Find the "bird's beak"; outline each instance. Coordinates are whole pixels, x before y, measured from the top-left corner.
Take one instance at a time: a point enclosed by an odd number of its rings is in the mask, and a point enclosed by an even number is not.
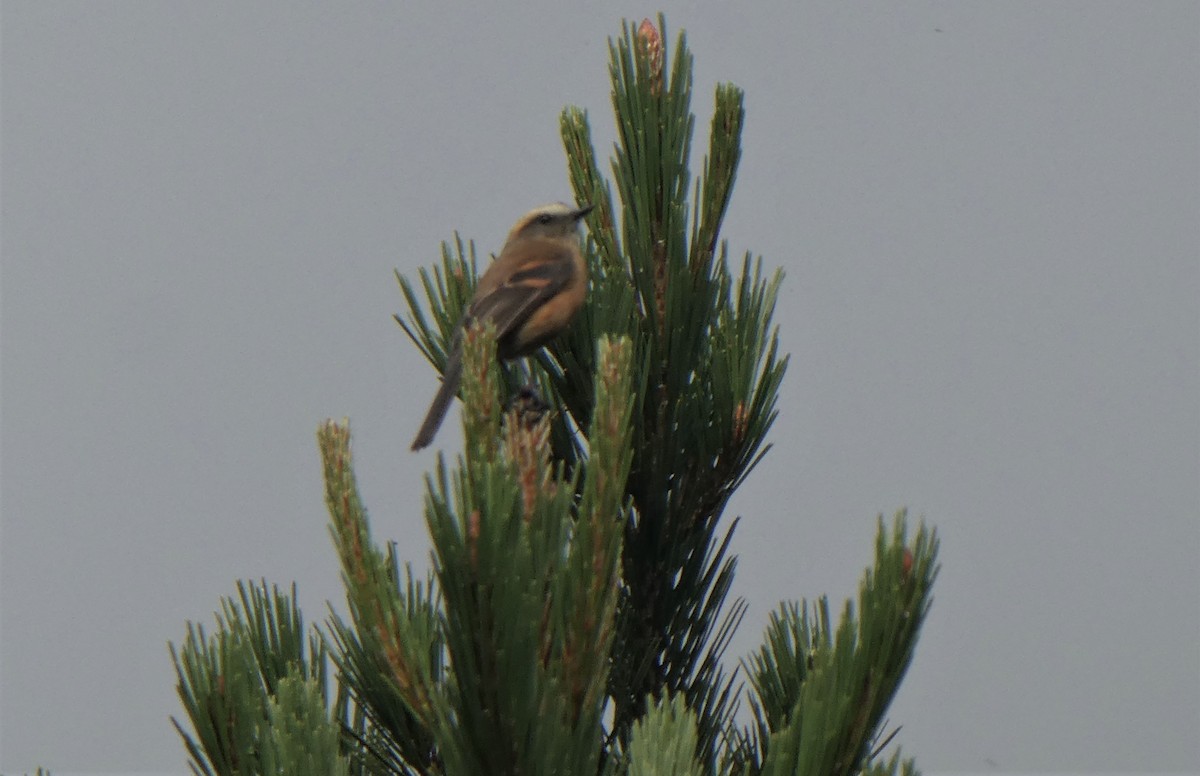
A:
[[[575,211],[573,216],[576,221],[580,220],[594,209],[593,205],[588,204],[581,207]]]

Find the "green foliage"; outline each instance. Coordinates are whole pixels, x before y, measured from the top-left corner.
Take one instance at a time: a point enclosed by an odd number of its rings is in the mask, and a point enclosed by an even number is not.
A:
[[[598,770],[610,651],[616,610],[625,476],[629,467],[629,342],[601,339],[594,391],[597,401],[591,428],[587,479],[550,460],[548,417],[529,425],[501,409],[494,341],[487,330],[475,328],[464,336],[464,392],[471,410],[466,416],[467,452],[452,474],[442,462],[429,484],[426,513],[433,544],[438,600],[409,576],[401,596],[395,565],[369,543],[366,519],[352,474],[348,426],[328,423],[318,433],[326,470],[327,493],[354,623],[333,619],[338,661],[356,704],[363,709],[378,739],[364,743],[371,761],[408,773],[586,773]]]
[[[341,729],[329,719],[322,687],[312,680],[308,680],[292,672],[279,682],[275,694],[268,699],[266,717],[260,734],[261,746],[261,772],[273,776],[347,776],[349,772],[348,759],[341,754]]]
[[[432,766],[434,753],[430,728],[428,691],[442,682],[442,629],[433,580],[415,580],[409,567],[401,576],[393,545],[385,554],[374,546],[353,472],[348,424],[325,423],[317,433],[325,472],[326,501],[331,517],[331,532],[340,558],[352,623],[348,624],[335,614],[329,622],[335,658],[346,689],[362,716],[361,746],[371,762],[394,768],[392,772],[411,773],[402,763],[418,763],[418,768]]]
[[[883,715],[911,661],[918,631],[931,603],[930,593],[937,571],[937,534],[921,525],[912,543],[906,537],[906,513],[897,513],[889,536],[880,516],[874,566],[865,572],[856,609],[848,600],[836,630],[832,629],[828,601],[823,596],[810,612],[807,604],[784,604],[770,619],[763,647],[744,664],[756,695],[752,702],[762,757],[761,774],[860,774],[879,752],[875,743],[882,737]],[[883,772],[893,773],[900,761],[896,757]]]
[[[278,770],[286,764],[319,763],[320,767],[310,772],[337,773],[325,768],[338,763],[338,758],[328,759],[328,739],[338,740],[342,728],[326,711],[326,664],[324,643],[314,634],[305,634],[293,587],[291,597],[264,583],[257,587],[239,581],[237,598],[223,598],[215,632],[210,637],[202,626],[189,623],[187,636],[180,649],[169,646],[179,682],[178,693],[196,736],[187,733],[179,721],[172,718],[190,756],[189,766],[196,774],[274,773],[301,773],[306,771]]]
[[[421,580],[399,561],[396,545],[377,546],[355,481],[348,423],[326,422],[317,432],[332,532],[346,590],[347,614],[331,614],[324,640],[304,634],[293,598],[239,585],[240,599],[225,601],[213,635],[190,623],[183,649],[172,652],[192,734],[176,721],[196,773],[475,774],[913,774],[913,763],[881,752],[891,739],[883,716],[910,661],[937,570],[937,537],[921,525],[910,542],[903,512],[887,532],[880,521],[875,562],[834,628],[826,599],[783,605],[771,619],[762,648],[742,663],[748,689],[722,668],[722,657],[746,604],[727,600],[737,561],[728,551],[735,522],[719,523],[729,498],[765,453],[786,364],[772,320],[782,277],[748,253],[732,260],[720,232],[736,176],[744,111],[741,89],[718,85],[703,168],[694,181],[689,166],[695,117],[691,112],[692,58],[682,34],[669,58],[662,16],[612,40],[610,72],[618,138],[606,178],[597,162],[586,112],[568,107],[559,118],[575,200],[596,205],[588,217],[589,298],[569,330],[528,360],[498,363],[492,330],[474,326],[461,333],[464,453],[450,464],[441,455],[426,482],[424,512],[432,544],[432,572]],[[417,284],[397,274],[407,311],[395,319],[435,368],[444,369],[450,342],[479,277],[475,245],[455,235],[436,267],[421,271]],[[548,406],[547,412],[509,407],[519,388],[532,385]],[[325,694],[326,651],[336,668],[337,692]],[[734,716],[746,697],[754,723],[744,728]]]
[[[737,275],[731,271],[719,232],[740,157],[740,134],[744,113],[741,90],[729,84],[717,87],[708,154],[689,209],[689,160],[694,117],[690,112],[692,57],[681,34],[669,79],[663,72],[669,58],[662,33],[643,25],[635,35],[630,29],[611,47],[613,94],[619,140],[611,167],[622,204],[620,229],[592,148],[586,114],[575,108],[563,112],[561,126],[576,197],[599,202],[590,224],[599,255],[593,267],[599,279],[575,340],[566,342],[561,360],[584,367],[580,344],[603,330],[630,335],[639,350],[633,465],[628,486],[635,513],[626,528],[621,615],[612,686],[616,738],[625,740],[647,697],[681,692],[698,715],[701,746],[709,760],[731,719],[731,686],[720,669],[720,656],[745,607],[739,602],[723,610],[736,564],[726,553],[733,526],[719,539],[716,526],[729,496],[768,449],[764,439],[776,416],[775,403],[787,359],[777,354],[777,333],[770,323],[782,274],[764,277],[761,262],[746,254]],[[573,414],[586,415],[588,397],[564,379],[554,385]]]
[[[588,302],[570,331],[545,350],[530,373],[505,372],[500,378],[509,394],[523,381],[538,384],[557,410],[551,432],[553,457],[569,469],[586,461],[590,438],[572,432],[588,428],[596,398],[592,390],[595,342],[604,335],[626,336],[633,346],[632,457],[626,492],[633,508],[625,525],[622,577],[610,692],[614,703],[614,741],[624,743],[648,696],[682,693],[699,716],[701,747],[711,755],[731,721],[734,686],[721,670],[720,656],[745,609],[741,601],[725,606],[736,563],[727,553],[733,525],[720,535],[717,526],[727,500],[764,453],[785,365],[771,320],[782,273],[764,274],[761,261],[747,254],[732,268],[719,233],[736,174],[744,109],[741,90],[727,83],[718,87],[703,174],[693,183],[688,164],[695,118],[690,112],[692,57],[681,34],[671,67],[661,27],[645,24],[636,32],[628,26],[611,46],[613,97],[619,139],[612,162],[613,183],[599,173],[586,112],[572,107],[563,112],[560,125],[576,200],[597,206],[588,218],[591,289]],[[476,282],[475,254],[456,238],[454,249],[443,244],[442,268],[421,274],[424,304],[412,284],[400,279],[409,312],[396,318],[434,365],[441,369],[457,314]]]
[[[681,695],[668,699],[663,699],[652,705],[644,716],[632,726],[628,751],[629,768],[627,776],[701,776],[705,772],[696,760],[698,740],[696,716],[687,706]]]

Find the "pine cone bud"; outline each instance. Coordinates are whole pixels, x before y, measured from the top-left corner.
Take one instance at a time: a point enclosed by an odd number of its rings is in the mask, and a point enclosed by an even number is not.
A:
[[[733,424],[733,439],[734,443],[740,445],[745,439],[748,428],[748,412],[744,402],[738,402],[734,409]]]
[[[663,85],[663,57],[661,40],[658,30],[650,19],[646,18],[639,26],[637,32],[637,40],[647,59],[650,77],[651,93],[656,96],[661,93]]]

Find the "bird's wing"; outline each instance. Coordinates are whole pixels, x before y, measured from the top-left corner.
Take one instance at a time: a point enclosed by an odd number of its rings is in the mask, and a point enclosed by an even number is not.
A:
[[[466,320],[491,321],[496,330],[497,339],[502,339],[517,330],[539,306],[556,295],[569,284],[575,271],[570,253],[563,250],[552,256],[543,256],[520,267],[494,289],[472,302],[467,311]]]

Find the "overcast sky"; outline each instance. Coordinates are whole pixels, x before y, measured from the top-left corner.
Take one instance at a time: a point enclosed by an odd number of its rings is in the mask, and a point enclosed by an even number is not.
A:
[[[939,528],[944,566],[913,666],[890,713],[905,750],[927,771],[1200,770],[1200,3],[794,3],[665,3],[670,33],[685,27],[696,57],[697,146],[705,146],[714,83],[729,80],[746,89],[744,156],[725,230],[734,253],[750,250],[787,272],[777,317],[790,361],[771,453],[732,501],[740,563],[735,589],[751,606],[730,656],[748,654],[780,599],[851,596],[871,554],[876,515],[906,506]],[[589,109],[599,152],[606,156],[613,137],[606,47],[624,15],[639,19],[659,8],[537,1],[483,12],[459,3],[3,2],[2,13],[2,524],[0,528],[0,769],[184,771],[185,754],[167,716],[180,713],[166,644],[210,615],[240,577],[297,584],[310,622],[344,601],[324,511],[314,430],[326,416],[352,418],[360,481],[378,539],[397,539],[403,558],[427,563],[421,484],[436,455],[407,450],[437,379],[389,317],[403,305],[392,274],[431,264],[455,229],[495,251],[513,220],[536,203],[569,198],[557,113],[569,103]],[[457,449],[454,415],[437,446]]]

